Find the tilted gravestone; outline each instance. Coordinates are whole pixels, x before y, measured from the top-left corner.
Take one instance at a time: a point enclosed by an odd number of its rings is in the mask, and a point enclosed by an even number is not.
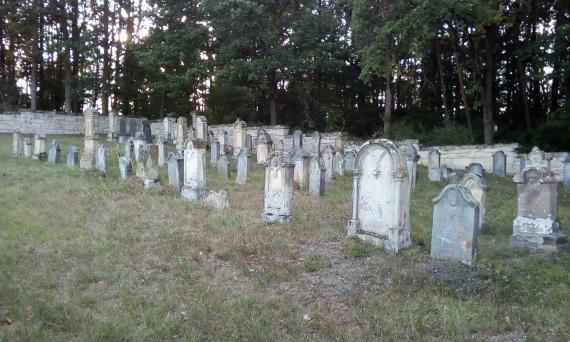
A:
[[[353,150],[349,150],[351,151],[346,152],[344,156],[345,162],[345,171],[350,172],[354,169],[354,163],[356,156],[356,152]]]
[[[48,153],[48,163],[52,164],[56,164],[60,163],[61,159],[61,149],[59,145],[56,140],[53,140],[50,146]]]
[[[294,164],[294,172],[293,185],[294,189],[299,190],[306,189],[308,185],[309,171],[309,161],[308,156],[304,155],[301,148],[296,148],[293,153],[292,160]]]
[[[236,184],[246,184],[249,179],[250,169],[250,159],[251,157],[248,149],[244,148],[239,152],[237,160],[237,169]]]
[[[478,221],[479,227],[478,226],[479,232],[483,230],[485,222],[486,207],[487,197],[487,193],[489,189],[484,178],[471,173],[466,173],[461,179],[458,184],[468,189],[473,197],[479,204],[479,217]]]
[[[218,177],[223,180],[228,180],[230,177],[230,169],[231,165],[229,160],[228,160],[227,156],[224,155],[219,158],[217,164]]]
[[[269,156],[265,165],[264,208],[262,218],[270,222],[292,222],[293,218],[292,212],[293,180],[293,164],[289,153],[280,151],[275,151]]]
[[[441,168],[440,161],[441,154],[440,153],[437,149],[433,149],[429,152],[428,157],[428,177],[429,181],[433,181],[438,182],[442,180]]]
[[[217,166],[217,163],[220,157],[220,143],[218,139],[219,138],[214,137],[211,143],[210,154],[210,165],[213,166]]]
[[[323,197],[325,193],[325,186],[326,168],[322,160],[316,157],[312,157],[310,162],[309,171],[309,192],[312,196],[319,197]]]
[[[384,139],[368,141],[361,146],[355,161],[355,169],[353,173],[353,191],[352,195],[353,207],[352,218],[348,223],[348,235],[355,236],[379,246],[383,246],[386,250],[396,252],[411,245],[410,234],[410,188],[405,161],[403,156],[397,148],[391,141]]]
[[[123,156],[119,158],[119,170],[120,178],[125,181],[129,180],[129,179],[132,175],[132,163],[131,159],[125,156]]]
[[[457,261],[473,267],[475,263],[477,252],[478,221],[479,217],[479,204],[472,196],[470,191],[466,188],[457,184],[451,184],[446,186],[434,200],[431,248],[431,257],[437,259]]]
[[[70,146],[67,153],[67,166],[70,167],[76,167],[79,163],[79,151],[78,147],[74,146]]]
[[[192,201],[197,201],[202,199],[207,191],[206,188],[206,161],[205,157],[206,151],[206,142],[202,139],[189,139],[185,142],[184,155],[184,185],[181,191],[182,198]]]
[[[322,159],[325,165],[326,171],[326,176],[325,178],[328,183],[336,178],[335,173],[335,161],[334,159],[335,151],[333,147],[329,145],[326,145],[323,152],[322,153]]]
[[[104,145],[99,144],[97,147],[96,152],[96,160],[95,167],[96,171],[97,171],[104,175],[106,174],[106,156],[105,149]]]
[[[168,161],[168,171],[169,185],[176,187],[180,191],[184,183],[184,158],[182,152],[176,151],[178,152],[173,152],[169,154]]]
[[[502,151],[498,151],[493,154],[492,158],[493,162],[493,174],[496,176],[501,177],[505,177],[506,175],[506,156],[504,152]]]

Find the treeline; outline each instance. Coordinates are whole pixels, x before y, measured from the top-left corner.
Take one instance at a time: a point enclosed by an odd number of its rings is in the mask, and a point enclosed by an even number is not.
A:
[[[84,105],[102,105],[103,115],[114,109],[124,114],[159,118],[171,112],[184,116],[197,109],[205,110],[211,123],[234,121],[238,116],[253,124],[285,124],[306,129],[341,130],[356,136],[416,137],[434,143],[492,143],[496,141],[517,141],[551,150],[570,149],[570,0],[431,0],[413,1],[391,0],[213,0],[0,0],[0,104],[4,109],[21,106],[34,109],[79,112]]]

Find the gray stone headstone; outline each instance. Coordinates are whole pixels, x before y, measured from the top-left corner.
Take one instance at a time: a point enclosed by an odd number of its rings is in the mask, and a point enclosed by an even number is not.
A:
[[[103,174],[106,174],[106,158],[105,147],[102,145],[100,143],[97,147],[96,152],[96,161],[95,165],[96,171],[97,171]]]
[[[473,197],[479,204],[479,221],[478,219],[479,226],[478,228],[481,232],[483,229],[485,224],[485,220],[487,197],[487,193],[489,189],[486,184],[485,178],[472,173],[467,172],[460,180],[456,183],[468,189]]]
[[[313,154],[317,157],[320,158],[321,156],[321,136],[320,132],[316,131],[315,131],[313,135],[314,143],[314,150]]]
[[[324,163],[326,170],[326,181],[329,182],[335,179],[336,178],[335,171],[335,161],[334,159],[335,151],[333,147],[329,145],[326,145],[323,152],[322,153],[322,159]]]
[[[566,157],[563,161],[563,184],[566,192],[570,192],[570,153],[568,153]]]
[[[25,138],[24,141],[24,147],[23,154],[25,158],[31,158],[33,153],[33,142],[31,138]]]
[[[159,153],[159,149],[158,145],[152,144],[147,145],[148,156],[144,162],[144,170],[145,168],[143,179],[143,183],[146,188],[151,188],[159,183],[159,170],[158,163]]]
[[[129,119],[129,130],[128,135],[134,137],[137,132],[137,121],[134,119]]]
[[[19,131],[15,131],[17,132],[13,132],[13,155],[14,157],[18,157],[22,156],[23,152],[23,142],[21,134]]]
[[[295,130],[293,133],[293,151],[296,149],[302,149],[303,136],[303,132],[300,130]]]
[[[448,184],[449,179],[449,175],[454,171],[452,169],[447,167],[445,164],[441,166],[441,177],[442,181],[446,184]]]
[[[67,166],[70,167],[76,167],[79,163],[79,151],[78,147],[74,146],[70,146],[67,153]]]
[[[525,167],[531,167],[551,169],[551,164],[552,156],[546,153],[535,146],[528,155]]]
[[[356,153],[354,150],[351,150],[345,153],[345,171],[350,172],[354,169],[355,165]]]
[[[168,173],[169,185],[176,187],[180,191],[184,183],[184,158],[182,152],[173,152],[169,154],[168,160],[167,165],[168,163]]]
[[[134,144],[134,140],[129,139],[129,140],[126,141],[124,145],[125,151],[125,157],[127,157],[130,159],[134,158],[133,157]]]
[[[141,149],[145,146],[144,136],[142,132],[138,132],[135,134],[134,147],[135,160],[137,164],[141,161],[140,153]]]
[[[213,166],[217,166],[217,163],[220,156],[220,143],[218,139],[219,138],[214,137],[211,144],[210,153],[210,165]]]
[[[209,207],[218,210],[226,210],[230,209],[229,202],[227,198],[227,191],[221,189],[217,191],[209,191],[206,195],[203,201],[204,204]]]
[[[415,145],[409,141],[405,141],[397,145],[400,151],[403,155],[405,159],[406,163],[407,171],[411,190],[414,190],[416,184],[417,176],[417,163],[420,158],[420,156]]]
[[[54,139],[50,145],[50,147],[48,153],[48,163],[52,164],[56,164],[60,163],[61,159],[61,149],[58,143],[57,143]]]
[[[125,136],[127,135],[127,131],[126,120],[124,117],[120,117],[118,118],[119,122],[119,136]]]
[[[158,156],[158,167],[162,167],[166,164],[167,154],[168,140],[165,136],[161,135],[160,134],[157,138]]]
[[[263,219],[269,222],[292,222],[293,218],[292,214],[293,178],[293,164],[289,153],[280,151],[272,152],[267,160],[265,172],[264,205],[264,211],[262,215]]]
[[[336,151],[334,159],[335,158],[334,166],[335,168],[334,172],[336,176],[340,176],[340,177],[344,176],[344,166],[345,162],[343,154],[341,152],[337,152]]]
[[[527,156],[526,154],[522,154],[516,157],[519,161],[519,173],[523,171],[526,166],[526,162]]]
[[[257,151],[256,156],[257,160],[257,164],[265,164],[269,155],[271,154],[272,148],[271,149],[272,144],[272,140],[270,135],[266,133],[263,129],[258,130]]]
[[[431,257],[437,259],[457,261],[473,267],[475,263],[477,252],[477,244],[479,211],[479,204],[472,196],[468,189],[460,185],[454,184],[450,184],[445,187],[439,195],[433,201],[434,206],[433,213],[432,238],[431,243]]]
[[[459,182],[460,178],[458,174],[454,172],[453,172],[448,175],[448,184],[457,184]]]
[[[150,122],[147,120],[146,120],[142,122],[142,129],[144,137],[145,142],[148,143],[152,143],[152,134]]]
[[[319,197],[323,197],[325,193],[325,183],[326,169],[323,162],[317,157],[313,157],[310,162],[309,171],[309,193],[313,196]]]
[[[219,178],[224,180],[228,180],[230,177],[230,162],[227,157],[227,156],[224,155],[219,158],[217,164],[217,169]]]
[[[251,157],[248,149],[244,147],[239,153],[237,159],[237,171],[236,184],[246,184],[249,179],[250,169],[250,159]]]
[[[497,151],[497,152],[493,154],[492,159],[493,157],[493,174],[496,176],[501,177],[505,177],[506,175],[506,156],[504,152],[502,151]]]
[[[474,174],[480,177],[484,177],[485,170],[484,170],[483,166],[479,163],[470,163],[466,168],[466,172]]]
[[[202,139],[189,139],[185,142],[184,151],[184,185],[181,191],[181,197],[190,201],[199,201],[204,197],[207,191],[206,186],[206,161],[205,157],[206,149],[206,142]]]
[[[246,137],[246,142],[245,146],[248,150],[250,154],[250,156],[253,150],[253,138],[251,134],[247,134]]]
[[[119,158],[119,168],[120,178],[125,181],[129,180],[132,175],[132,164],[131,159],[125,156]]]
[[[294,166],[293,188],[297,190],[302,190],[308,188],[309,176],[309,160],[308,156],[304,155],[301,148],[294,148],[292,159]]]
[[[441,168],[440,161],[440,156],[441,156],[440,152],[436,149],[433,149],[429,152],[428,157],[428,177],[429,181],[433,181],[438,182],[442,180]]]

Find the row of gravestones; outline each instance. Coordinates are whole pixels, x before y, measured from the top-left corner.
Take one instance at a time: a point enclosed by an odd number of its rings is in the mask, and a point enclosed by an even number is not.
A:
[[[51,164],[56,164],[61,163],[61,150],[60,146],[56,140],[52,140],[48,150],[46,147],[46,142],[47,138],[44,134],[26,135],[16,132],[13,135],[13,157],[19,157],[30,158],[41,161],[46,161]],[[69,167],[76,167],[79,163],[79,149],[75,146],[70,146],[67,153],[67,158],[66,162]]]

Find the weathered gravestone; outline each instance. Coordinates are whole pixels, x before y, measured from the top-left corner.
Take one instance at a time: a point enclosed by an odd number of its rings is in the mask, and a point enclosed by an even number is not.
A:
[[[449,180],[449,175],[454,171],[450,168],[448,168],[446,164],[445,164],[441,166],[441,178],[444,183],[447,184]]]
[[[504,152],[502,151],[498,151],[493,154],[492,158],[493,162],[493,174],[496,176],[501,177],[505,177],[506,175],[506,156]]]
[[[134,137],[137,132],[137,123],[136,119],[134,119],[130,118],[128,123],[129,133],[128,131],[129,136]]]
[[[320,197],[324,196],[325,192],[325,186],[326,168],[322,160],[316,157],[312,157],[310,162],[309,171],[309,193],[313,196]]]
[[[208,143],[208,125],[207,118],[204,116],[196,116],[196,137],[197,139],[201,139],[207,146]]]
[[[272,152],[267,160],[265,172],[264,201],[264,212],[262,216],[266,221],[273,222],[292,222],[293,218],[291,205],[293,193],[293,164],[289,153],[280,151]]]
[[[89,170],[93,170],[95,168],[96,158],[95,154],[97,146],[99,141],[99,137],[95,133],[95,122],[96,118],[99,114],[95,108],[86,108],[84,111],[84,122],[85,126],[84,139],[84,147],[81,158],[80,163],[80,168]]]
[[[145,188],[151,188],[159,183],[159,172],[158,161],[159,149],[157,145],[151,144],[146,146],[143,150],[145,151],[143,158],[144,169],[143,178],[143,184]]]
[[[218,139],[219,138],[214,137],[211,143],[210,154],[210,165],[213,166],[217,166],[217,163],[220,157],[220,143]]]
[[[479,225],[478,230],[481,231],[483,230],[485,222],[486,207],[487,197],[487,193],[489,189],[486,183],[485,178],[472,173],[466,173],[457,184],[462,186],[469,190],[472,196],[479,204],[479,210],[478,208],[479,216],[478,223]]]
[[[314,145],[313,156],[316,156],[317,158],[321,158],[321,142],[322,138],[320,132],[316,131],[315,131],[313,135]]]
[[[188,133],[187,122],[186,118],[184,117],[179,117],[176,124],[176,149],[180,151],[182,151],[184,147],[184,143],[187,138]]]
[[[431,248],[431,257],[437,259],[457,261],[473,267],[475,263],[477,252],[477,243],[479,211],[478,213],[479,204],[472,196],[469,190],[460,185],[455,184],[451,184],[446,186],[434,200]]]
[[[220,151],[219,155],[225,155],[227,151],[228,147],[228,135],[226,131],[221,131],[219,134],[218,138],[219,144],[219,151]]]
[[[47,137],[43,134],[36,134],[34,138],[34,153],[32,157],[32,158],[36,160],[45,161],[47,157],[46,144]]]
[[[302,151],[303,133],[301,130],[295,130],[293,133],[293,151],[297,150],[295,149],[301,149]]]
[[[96,171],[104,175],[106,174],[106,157],[105,148],[103,145],[99,144],[97,147],[96,152],[96,162],[95,167]]]
[[[244,148],[246,143],[246,131],[247,123],[239,118],[238,118],[233,125],[234,133],[234,150],[233,152],[235,157],[240,151],[240,150]]]
[[[126,119],[124,117],[120,116],[119,118],[118,116],[119,132],[119,143],[124,143],[126,140],[128,136],[127,131]]]
[[[517,186],[517,216],[513,223],[513,234],[511,237],[511,244],[516,247],[525,247],[548,250],[568,249],[568,244],[567,235],[560,233],[560,225],[558,220],[557,201],[557,186],[558,180],[555,174],[550,170],[544,167],[527,166],[521,174],[516,174],[513,179]],[[537,159],[535,159],[536,164],[539,164]]]
[[[251,155],[253,150],[253,138],[251,134],[247,134],[246,137],[245,149],[246,147],[247,149],[249,154]]]
[[[119,170],[120,178],[125,181],[129,180],[132,175],[132,163],[131,159],[125,156],[123,156],[119,158]]]
[[[344,167],[345,165],[345,171],[350,172],[354,169],[354,164],[356,157],[356,152],[353,150],[351,150],[346,152],[344,157],[345,161]]]
[[[295,148],[293,152],[292,159],[294,166],[293,188],[297,190],[305,189],[308,187],[309,175],[309,158],[303,153],[301,148]]]
[[[256,159],[258,164],[266,164],[268,157],[271,153],[271,149],[272,143],[271,136],[263,130],[260,130],[261,134],[258,130],[257,152]]]
[[[535,146],[528,155],[525,165],[525,167],[545,168],[549,170],[551,169],[551,164],[552,156],[546,153]]]
[[[485,171],[483,167],[480,163],[470,163],[466,168],[466,172],[469,173],[471,173],[475,175],[483,178],[484,176]]]
[[[14,133],[13,131],[13,155],[14,157],[18,157],[22,156],[23,152],[23,143],[22,139],[21,134],[19,131],[15,131]]]
[[[144,135],[142,132],[138,132],[135,134],[134,147],[134,151],[135,159],[136,163],[139,163],[141,159],[140,154],[141,149],[145,146]]]
[[[224,189],[220,189],[217,191],[209,191],[205,196],[203,200],[204,205],[217,210],[226,210],[230,209],[229,202],[227,198],[227,193]]]
[[[420,156],[416,148],[413,143],[409,142],[403,142],[397,145],[401,153],[404,157],[406,164],[408,176],[410,184],[410,189],[414,190],[416,184],[417,174],[417,163],[420,158]]]
[[[174,113],[170,113],[164,118],[163,123],[163,133],[169,142],[172,142],[175,138],[177,131],[176,122],[176,118],[174,117]]]
[[[70,146],[67,153],[67,160],[66,162],[67,166],[72,168],[77,166],[79,163],[79,148],[75,146]]]
[[[168,141],[166,137],[162,135],[157,136],[158,157],[158,165],[159,167],[163,167],[166,163],[167,153]]]
[[[369,241],[390,251],[396,252],[411,245],[410,234],[410,187],[404,158],[394,144],[388,140],[383,139],[368,141],[362,145],[355,161],[355,165],[352,197],[353,203],[352,219],[348,223],[348,236],[357,236],[365,241]]]
[[[107,131],[107,141],[111,142],[115,140],[117,138],[117,134],[116,129],[117,129],[116,125],[117,119],[117,115],[116,111],[112,110],[108,112],[108,121],[109,127]]]
[[[52,164],[56,164],[60,163],[61,159],[61,149],[59,145],[56,140],[53,140],[50,146],[48,153],[48,163]]]
[[[152,143],[152,134],[150,122],[148,120],[144,120],[142,123],[142,130],[144,138],[145,143]]]
[[[251,157],[248,149],[244,148],[239,152],[237,159],[237,169],[236,184],[246,184],[249,179],[250,169],[250,159]]]
[[[223,180],[228,180],[230,177],[230,169],[231,165],[229,160],[228,160],[227,156],[224,155],[219,158],[217,163],[217,167],[218,177]]]
[[[176,151],[178,152],[173,152],[169,154],[168,159],[168,171],[169,185],[173,186],[180,191],[184,183],[184,158],[182,152]]]
[[[429,152],[428,157],[428,178],[430,181],[434,181],[438,182],[442,180],[441,167],[440,162],[440,158],[441,154],[440,153],[437,149],[433,149]]]
[[[31,138],[25,138],[24,141],[24,147],[23,154],[25,158],[31,158],[32,156],[33,146],[33,142]]]
[[[284,151],[284,144],[283,140],[280,140],[275,143],[274,144],[275,150],[280,151]]]
[[[570,192],[570,154],[569,152],[563,162],[563,184],[566,192]]]
[[[326,175],[325,179],[328,183],[329,182],[335,179],[335,162],[334,157],[335,151],[333,147],[329,145],[326,145],[322,154],[322,159],[324,163],[326,170]]]
[[[206,142],[202,139],[189,139],[185,142],[184,157],[184,185],[181,192],[182,198],[192,201],[197,201],[202,199],[206,192],[206,158],[205,160]]]
[[[342,152],[336,152],[334,158],[335,176],[340,176],[340,177],[344,176],[344,167],[345,161]]]

